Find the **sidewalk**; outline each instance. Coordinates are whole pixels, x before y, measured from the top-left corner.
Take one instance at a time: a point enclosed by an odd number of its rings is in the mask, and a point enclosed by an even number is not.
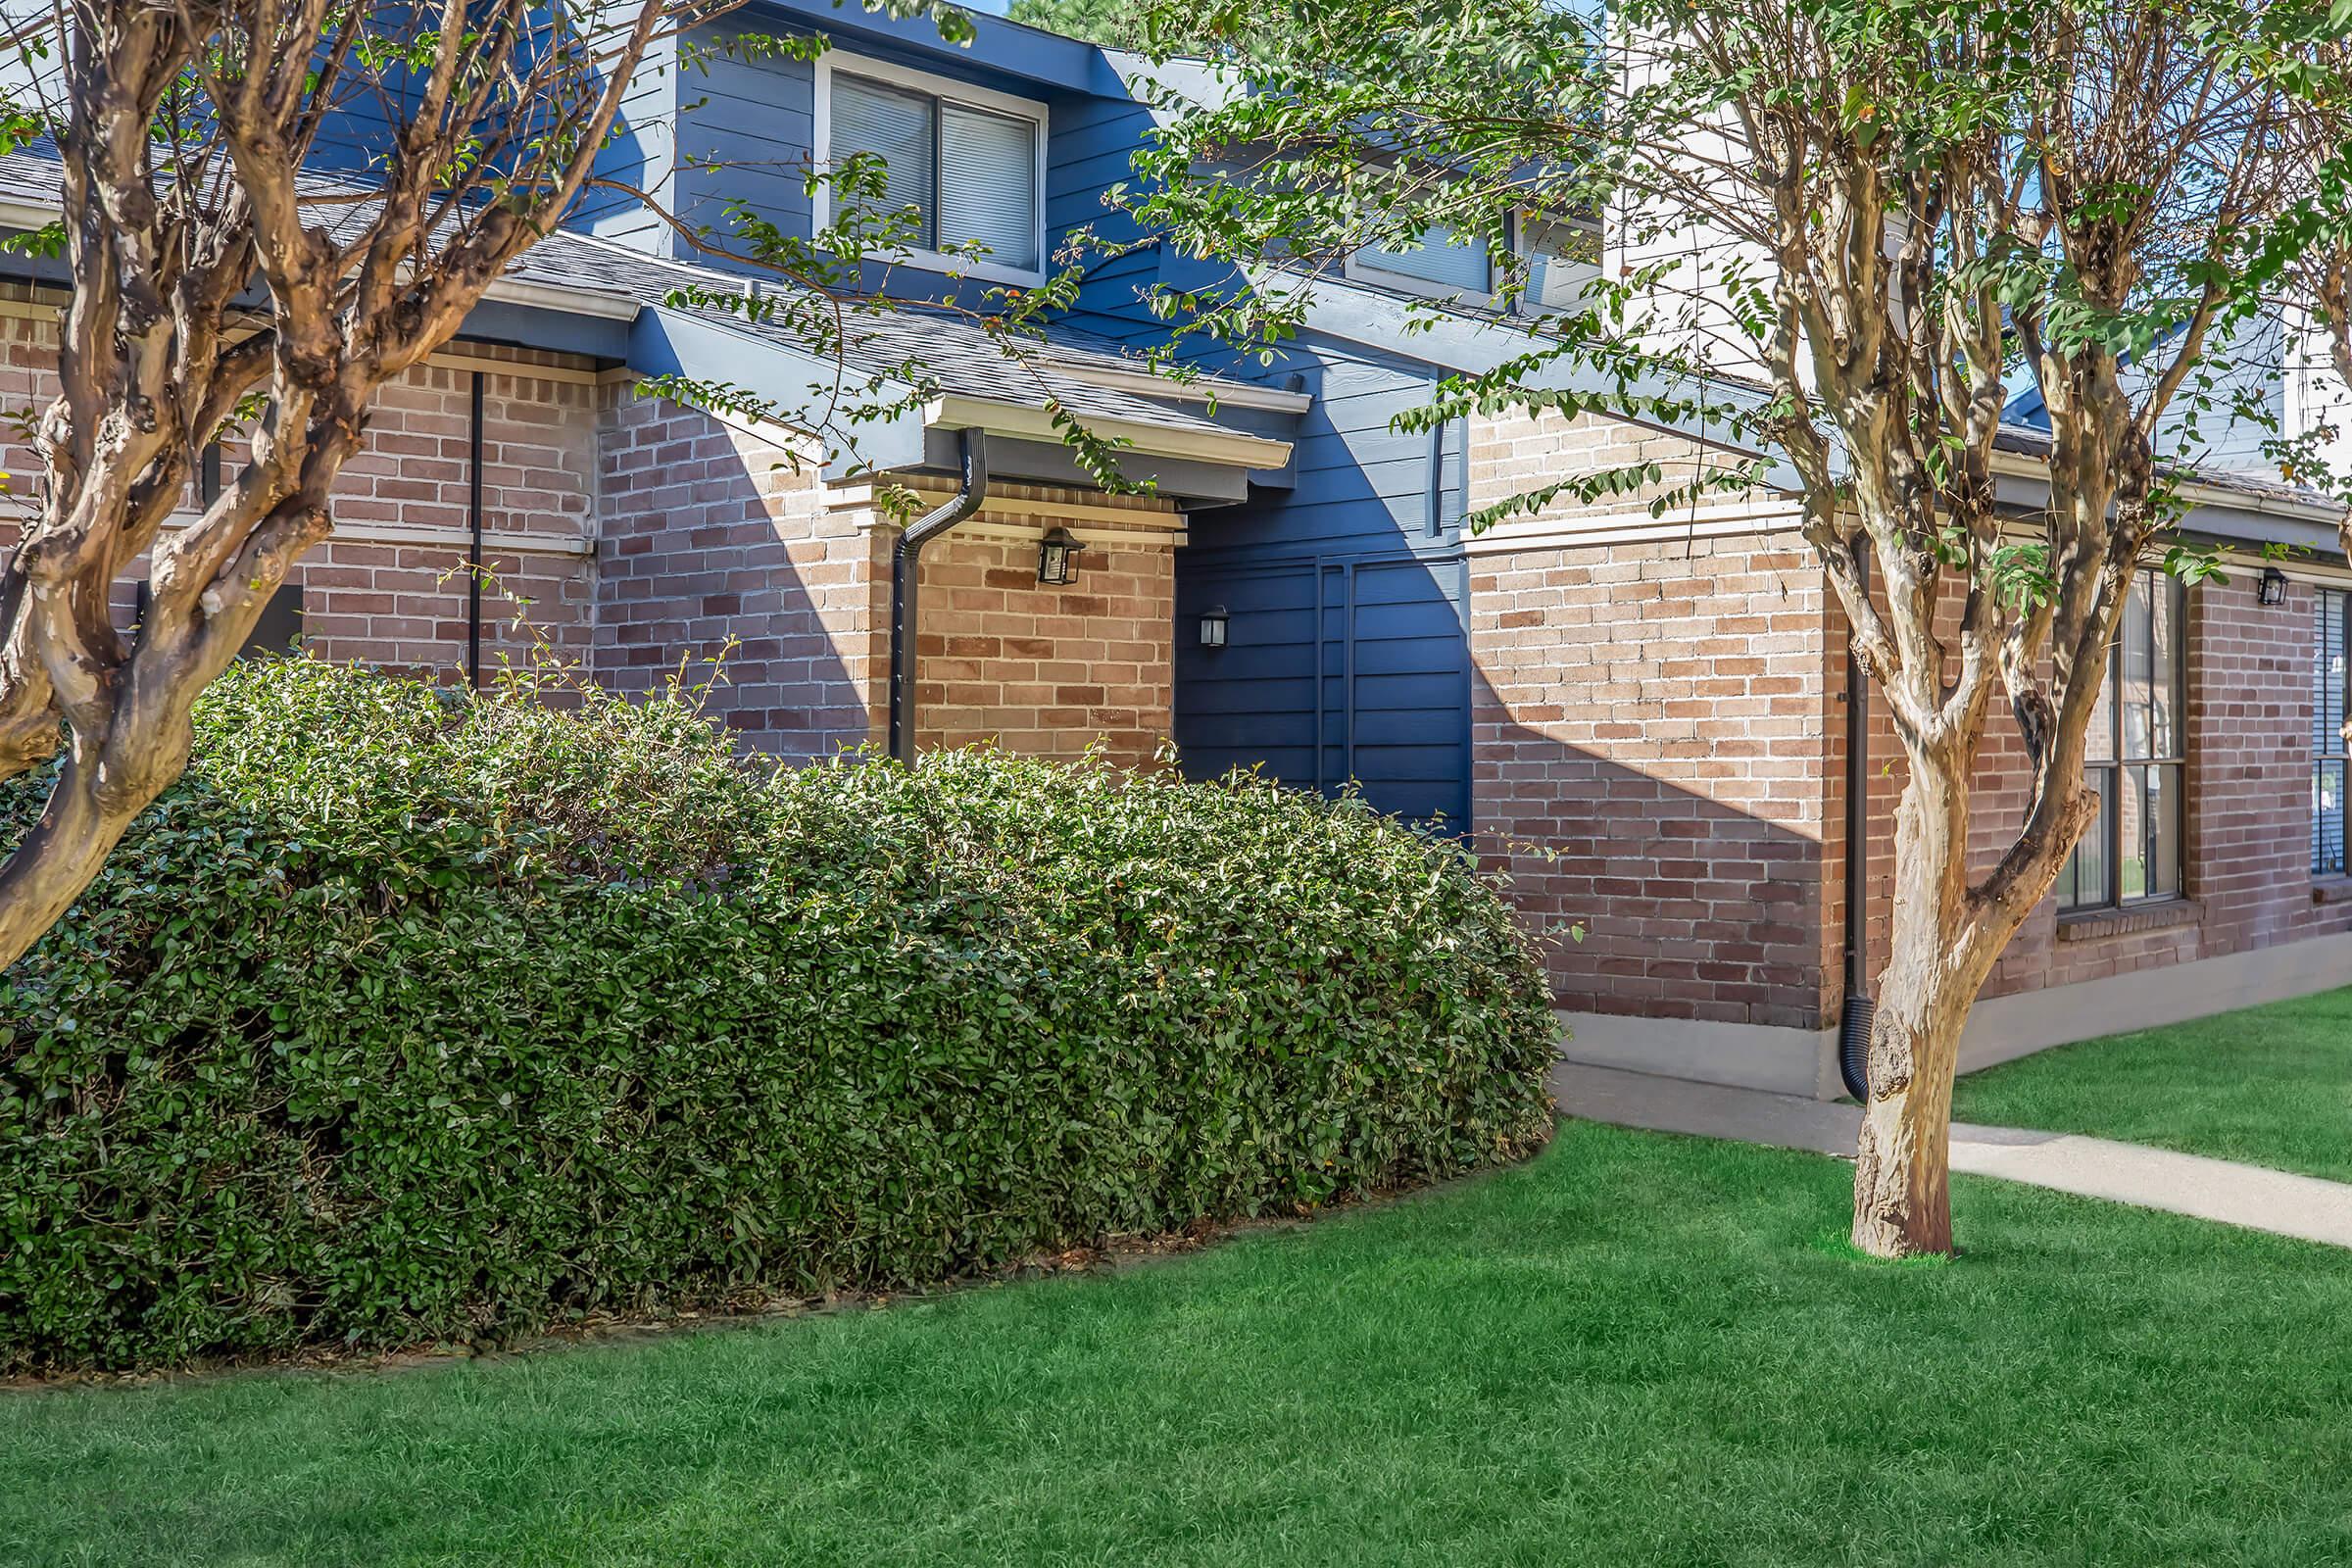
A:
[[[2352,1185],[2081,1135],[1954,1123],[1951,1138],[1952,1169],[2352,1249]],[[1857,1106],[1563,1062],[1551,1074],[1553,1096],[1567,1114],[1618,1125],[1753,1143],[1851,1157],[1861,1117]]]

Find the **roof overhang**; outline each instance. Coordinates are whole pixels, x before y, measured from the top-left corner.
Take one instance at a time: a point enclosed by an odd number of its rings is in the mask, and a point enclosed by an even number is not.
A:
[[[1431,309],[1426,301],[1409,302],[1360,284],[1319,279],[1307,304],[1304,326],[1309,330],[1464,374],[1480,374],[1528,352],[1531,335],[1507,322]],[[2339,548],[2343,510],[2318,498],[2303,500],[2254,486],[2238,486],[2220,475],[2183,482],[2180,493],[2188,508],[2180,528],[2195,536],[2327,551]],[[1582,365],[1556,361],[1529,378],[1533,387],[1690,402],[1729,414],[1761,408],[1763,393],[1738,382],[1636,377],[1623,383]],[[1733,459],[1765,463],[1764,487],[1792,495],[1802,488],[1792,466],[1709,412],[1682,421],[1611,416],[1701,442]],[[2001,449],[1994,454],[1995,494],[2003,506],[2032,511],[2047,502],[2047,460],[2034,453]],[[1264,269],[1265,280],[1281,287],[1285,276],[1279,269]],[[1842,472],[1845,453],[1833,451],[1834,467]]]

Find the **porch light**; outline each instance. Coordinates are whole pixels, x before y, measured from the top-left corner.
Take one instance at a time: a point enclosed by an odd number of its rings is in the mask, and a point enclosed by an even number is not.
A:
[[[1045,535],[1040,543],[1037,581],[1045,585],[1068,585],[1075,580],[1075,557],[1084,547],[1066,528],[1055,527]]]
[[[1227,610],[1222,605],[1209,608],[1202,612],[1200,623],[1200,645],[1204,648],[1220,648],[1226,645],[1229,619]]]
[[[2287,578],[2276,565],[2265,566],[2258,587],[2258,603],[2266,607],[2276,607],[2283,604],[2286,598]]]

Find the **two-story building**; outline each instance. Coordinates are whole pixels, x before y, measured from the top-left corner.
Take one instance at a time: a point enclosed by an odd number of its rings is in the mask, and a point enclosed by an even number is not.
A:
[[[952,314],[909,310],[858,326],[848,356],[862,376],[924,367],[903,412],[860,432],[856,474],[791,422],[730,418],[640,394],[638,382],[669,371],[736,384],[787,405],[836,376],[790,334],[670,302],[725,273],[634,202],[595,200],[497,286],[455,346],[381,397],[366,456],[346,471],[333,537],[302,565],[270,624],[328,656],[478,677],[524,645],[501,594],[475,608],[463,564],[486,562],[540,634],[609,686],[640,692],[725,650],[711,709],[754,746],[793,759],[877,744],[968,743],[1146,762],[1170,740],[1190,772],[1245,765],[1470,834],[1505,869],[1532,921],[1586,930],[1551,947],[1551,981],[1584,1058],[1807,1093],[1831,1093],[1848,961],[1885,908],[1895,747],[1855,715],[1839,615],[1779,492],[1674,512],[1561,506],[1471,537],[1465,513],[1559,473],[1652,457],[1679,472],[1708,460],[1692,431],[1605,419],[1471,419],[1408,436],[1391,423],[1446,374],[1513,354],[1513,328],[1474,310],[1407,334],[1407,299],[1481,296],[1493,258],[1457,244],[1367,256],[1320,294],[1305,332],[1277,364],[1172,381],[1139,356],[1167,330],[1144,295],[1193,263],[1143,245],[1090,270],[1075,309],[1018,348]],[[1972,1023],[1973,1059],[2352,980],[2352,899],[2344,833],[2348,591],[2329,508],[2248,468],[2196,485],[2190,528],[2232,547],[2305,546],[2281,574],[2258,563],[2187,591],[2150,571],[2132,607],[2095,770],[2109,808],[2052,902],[2017,940]],[[931,24],[771,0],[726,25],[825,31],[834,46],[812,65],[745,50],[654,60],[630,105],[612,168],[698,223],[742,201],[788,229],[821,223],[801,167],[879,151],[931,246],[988,245],[977,268],[923,251],[894,270],[893,289],[1042,282],[1071,228],[1137,238],[1103,198],[1152,121],[1122,56],[983,16],[968,45],[943,44]],[[0,292],[10,405],[45,397],[54,363],[57,276],[15,257]],[[29,151],[0,158],[0,225],[34,228],[55,210],[56,168]],[[1116,441],[1150,495],[1105,494],[1056,436],[1053,406]],[[911,488],[948,527],[909,562],[877,484]],[[2012,433],[2004,483],[2030,508],[2039,462],[2029,408]],[[2013,750],[1986,780],[1986,823],[2017,807]],[[2325,404],[2341,390],[2294,383],[2278,396]],[[893,649],[912,660],[894,706]]]

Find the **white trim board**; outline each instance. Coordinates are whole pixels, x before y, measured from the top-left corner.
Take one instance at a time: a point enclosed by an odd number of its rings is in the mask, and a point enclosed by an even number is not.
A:
[[[468,529],[361,521],[337,522],[323,540],[296,560],[296,567],[306,562],[327,564],[318,553],[338,543],[452,548],[462,553],[471,549],[472,539]],[[482,534],[484,550],[508,553],[589,557],[595,555],[595,543],[585,535],[545,533],[489,529]],[[178,513],[165,519],[164,528],[176,532],[193,525],[199,519],[196,514]]]
[[[1726,504],[1711,507],[1671,509],[1663,516],[1654,516],[1645,509],[1514,519],[1471,536],[1463,547],[1472,556],[1512,553],[1516,551],[1778,533],[1801,528],[1802,508],[1775,501]]]

